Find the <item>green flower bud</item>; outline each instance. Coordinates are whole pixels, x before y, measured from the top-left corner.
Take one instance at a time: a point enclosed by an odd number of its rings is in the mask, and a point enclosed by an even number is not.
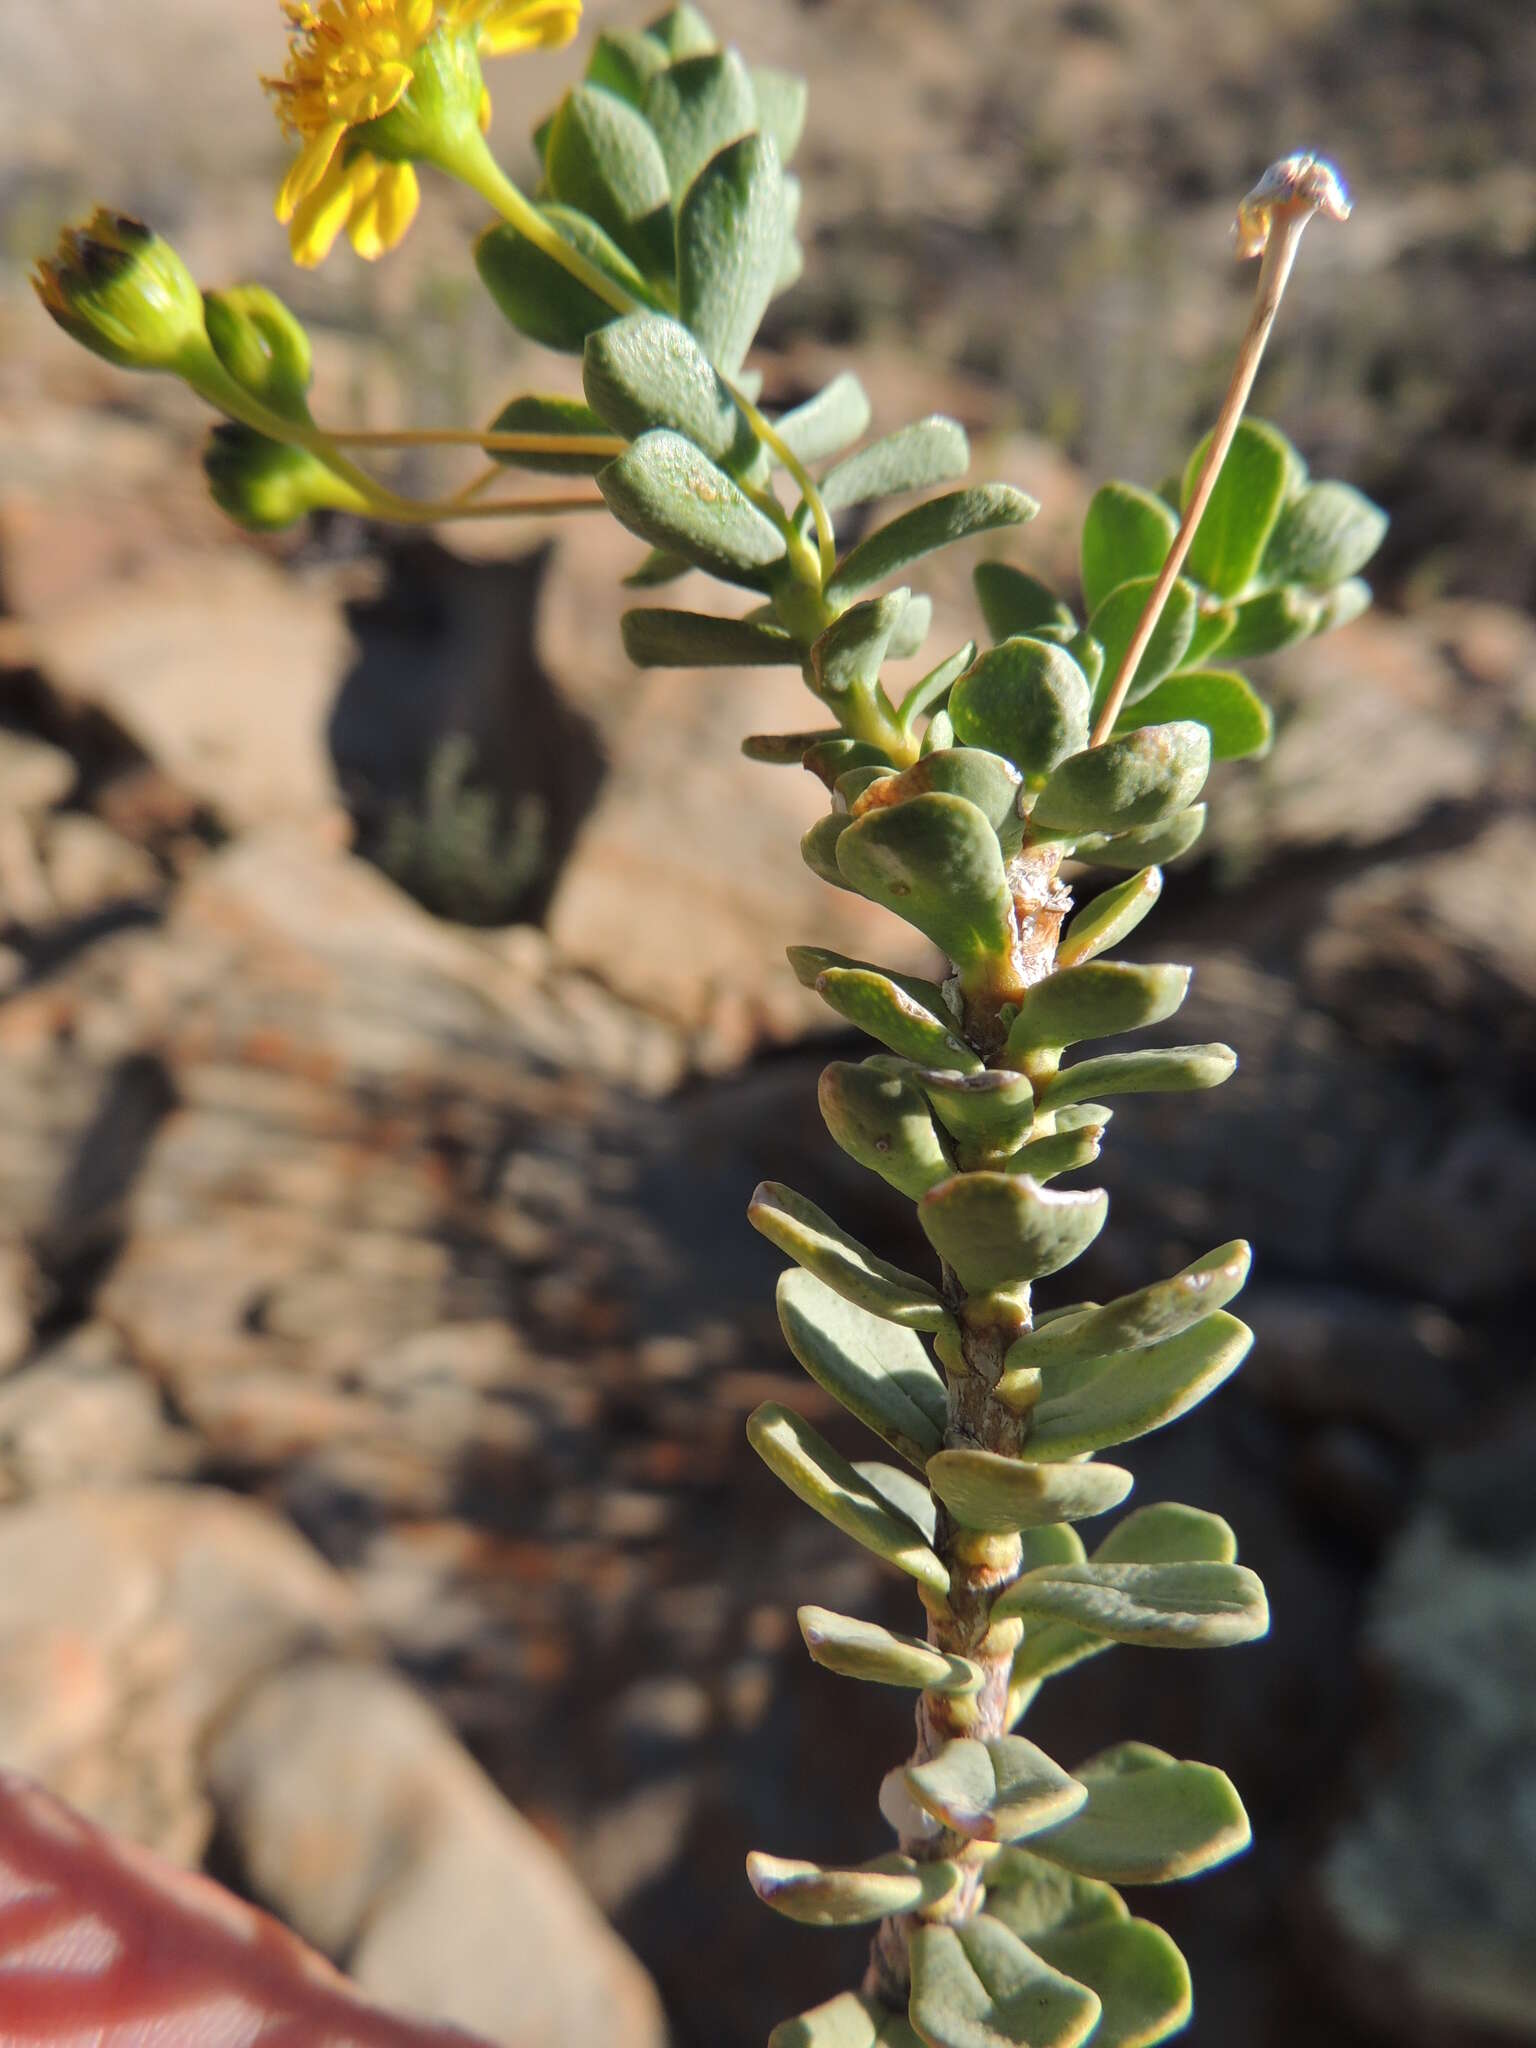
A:
[[[271,412],[306,424],[309,419],[307,396],[313,377],[312,348],[305,328],[276,295],[261,285],[243,285],[202,295],[208,337],[221,366],[238,385]]]
[[[195,352],[206,348],[202,299],[197,285],[176,252],[145,224],[100,207],[83,228],[63,230],[55,258],[40,260],[32,282],[46,311],[71,337],[109,361],[126,368],[175,371]]]
[[[213,429],[202,463],[215,501],[233,520],[252,531],[266,533],[288,528],[315,510],[328,509],[365,513],[370,509],[362,495],[306,449],[278,442],[243,425],[229,422]]]

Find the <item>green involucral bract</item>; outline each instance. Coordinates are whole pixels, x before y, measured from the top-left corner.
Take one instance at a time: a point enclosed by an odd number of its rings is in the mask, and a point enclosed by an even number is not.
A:
[[[825,1067],[818,1099],[835,1144],[915,1205],[901,1259],[886,1258],[808,1196],[769,1181],[751,1199],[751,1222],[790,1262],[777,1296],[785,1343],[818,1391],[875,1438],[879,1457],[852,1460],[787,1406],[759,1407],[747,1433],[769,1470],[836,1530],[917,1583],[926,1627],[913,1635],[814,1605],[798,1615],[808,1653],[827,1673],[916,1693],[917,1748],[869,1789],[896,1835],[889,1853],[847,1868],[797,1861],[788,1842],[749,1859],[751,1884],[776,1911],[814,1926],[876,1926],[863,1985],[778,2026],[770,2048],[1147,2048],[1180,2030],[1192,2010],[1188,1970],[1167,1935],[1130,1915],[1116,1888],[1203,1872],[1247,1845],[1248,1818],[1222,1771],[1131,1742],[1065,1769],[1015,1729],[1043,1683],[1112,1647],[1207,1648],[1250,1642],[1268,1627],[1264,1591],[1218,1516],[1165,1501],[1092,1528],[1132,1495],[1133,1469],[1097,1456],[1174,1421],[1241,1365],[1251,1334],[1227,1308],[1248,1275],[1249,1247],[1234,1241],[1110,1301],[1042,1307],[1034,1290],[1087,1252],[1107,1223],[1107,1194],[1072,1182],[1097,1159],[1115,1097],[1206,1090],[1235,1071],[1227,1046],[1106,1043],[1166,1024],[1185,998],[1189,969],[1111,958],[1157,906],[1165,867],[1199,845],[1210,766],[1264,752],[1270,710],[1235,664],[1349,622],[1371,598],[1360,574],[1382,539],[1385,515],[1348,484],[1318,480],[1275,427],[1241,422],[1162,609],[1147,609],[1202,482],[1203,442],[1168,493],[1111,478],[1094,492],[1082,527],[1079,588],[1063,595],[1017,559],[1035,502],[1004,483],[966,484],[967,434],[943,415],[872,428],[869,396],[851,371],[780,407],[746,363],[768,305],[800,272],[799,183],[786,170],[806,122],[804,82],[745,62],[690,5],[596,39],[584,74],[534,136],[543,182],[529,199],[472,150],[464,176],[502,214],[473,250],[489,296],[524,340],[580,357],[583,397],[529,390],[504,404],[483,441],[502,480],[538,470],[576,482],[646,546],[626,582],[647,590],[699,570],[722,586],[713,597],[626,611],[623,645],[636,666],[696,669],[798,668],[813,699],[801,729],[745,737],[753,761],[807,770],[827,804],[800,844],[814,873],[921,935],[936,956],[926,976],[797,944],[792,970],[871,1049]],[[417,521],[520,509],[476,495],[420,504],[377,486],[309,416],[309,337],[281,301],[254,285],[201,295],[181,260],[147,228],[103,209],[39,268],[42,302],[63,329],[119,366],[177,373],[227,418],[206,458],[214,495],[238,520],[265,530],[324,507]],[[929,555],[970,544],[981,625],[928,649],[938,611],[917,584]],[[843,533],[839,513],[933,491]],[[1267,233],[1300,232],[1276,204]],[[893,671],[925,649],[920,680]]]

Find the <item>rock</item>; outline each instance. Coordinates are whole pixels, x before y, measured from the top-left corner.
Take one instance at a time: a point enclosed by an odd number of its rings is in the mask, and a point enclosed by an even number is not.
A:
[[[220,1730],[209,1756],[209,1782],[216,1805],[256,1892],[292,1926],[332,1955],[344,1956],[361,1987],[385,2003],[471,2026],[505,2048],[663,2048],[665,2028],[655,1989],[588,1902],[557,1854],[504,1803],[437,1718],[405,1685],[378,1669],[329,1658],[300,1663],[257,1686]]]
[[[1278,699],[1282,713],[1273,752],[1256,768],[1245,769],[1245,800],[1216,807],[1211,844],[1246,865],[1285,850],[1324,846],[1369,847],[1407,832],[1432,810],[1476,795],[1488,782],[1497,753],[1490,734],[1453,715],[1455,692],[1448,670],[1410,625],[1370,613],[1346,630],[1294,648],[1275,659],[1263,693]],[[1360,775],[1359,764],[1369,760],[1370,775]]]
[[[230,550],[163,558],[128,579],[102,582],[66,609],[44,612],[30,621],[35,660],[59,692],[108,712],[148,756],[231,826],[313,815],[334,806],[335,792],[324,742],[326,719],[352,649],[334,589],[293,576],[255,552]]]
[[[1380,2036],[1417,2048],[1457,2048],[1463,2043],[1536,2041],[1536,1962],[1529,1936],[1536,1923],[1536,1548],[1493,1557],[1463,1546],[1440,1518],[1426,1513],[1402,1537],[1374,1598],[1364,1643],[1386,1689],[1389,1742],[1364,1778],[1360,1811],[1337,1832],[1320,1873],[1322,1900],[1345,1953],[1336,1977],[1340,1992]]]
[[[27,1250],[21,1244],[0,1242],[0,1375],[10,1372],[26,1355],[31,1346],[37,1281],[34,1264]]]
[[[68,813],[52,818],[42,839],[41,858],[56,916],[66,919],[84,918],[116,904],[159,896],[163,882],[154,858],[100,820],[84,813]]]
[[[98,1820],[178,1861],[196,1861],[206,1845],[213,1819],[198,1781],[199,1755],[208,1728],[258,1676],[314,1642],[358,1642],[364,1633],[346,1587],[293,1532],[264,1509],[217,1492],[146,1489],[111,1492],[65,1490],[0,1514],[0,1762],[30,1774]]]
[[[0,811],[39,816],[63,801],[73,788],[76,778],[75,764],[67,752],[40,740],[0,727]]]
[[[39,1353],[27,1368],[0,1385],[0,1496],[28,1496],[80,1485],[118,1485],[136,1481],[187,1476],[198,1460],[198,1447],[190,1432],[167,1419],[158,1388],[133,1368],[117,1338],[102,1325],[88,1325]]]
[[[1536,995],[1536,913],[1529,884],[1536,860],[1536,823],[1522,810],[1496,817],[1462,845],[1416,851],[1404,859],[1382,863],[1331,891],[1324,917],[1305,948],[1307,987],[1331,1007],[1347,1009],[1374,1043],[1436,1058],[1447,1068],[1500,1054],[1523,1063],[1533,1050],[1532,1000]]]
[[[1382,1147],[1349,1218],[1346,1240],[1354,1256],[1372,1272],[1403,1288],[1457,1308],[1490,1307],[1527,1290],[1536,1254],[1536,1129],[1500,1114],[1473,1113],[1427,1143],[1423,1134],[1394,1134]]]

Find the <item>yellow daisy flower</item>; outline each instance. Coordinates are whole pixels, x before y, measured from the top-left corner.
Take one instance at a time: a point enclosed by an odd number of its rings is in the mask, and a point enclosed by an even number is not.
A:
[[[282,0],[291,28],[289,60],[282,78],[265,80],[285,132],[301,146],[277,196],[277,217],[289,225],[293,259],[307,267],[321,263],[344,227],[361,256],[372,260],[400,241],[412,222],[420,196],[414,163],[443,160],[466,125],[487,126],[490,102],[480,77],[479,57],[568,42],[578,26],[582,0],[317,0]]]

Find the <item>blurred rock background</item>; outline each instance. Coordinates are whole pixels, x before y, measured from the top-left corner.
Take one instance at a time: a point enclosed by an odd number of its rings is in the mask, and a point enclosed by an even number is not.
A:
[[[818,792],[739,760],[743,732],[802,722],[796,679],[631,674],[614,629],[633,545],[606,524],[400,541],[342,525],[258,547],[203,502],[192,401],[86,359],[46,325],[23,281],[59,221],[99,197],[155,220],[207,281],[270,281],[314,324],[323,418],[375,425],[483,420],[514,389],[572,383],[501,330],[460,257],[476,208],[438,187],[396,258],[295,276],[269,208],[283,149],[252,81],[282,57],[268,0],[60,0],[9,19],[0,91],[0,1623],[0,1755],[122,1830],[259,1896],[378,1991],[523,2047],[661,2041],[660,1998],[677,2048],[755,2048],[773,2020],[850,1979],[861,1944],[795,1930],[756,1908],[740,1874],[746,1847],[849,1858],[883,1846],[874,1786],[907,1742],[906,1712],[812,1670],[792,1623],[805,1597],[908,1623],[911,1601],[775,1487],[744,1446],[743,1414],[771,1395],[828,1420],[777,1341],[768,1254],[742,1216],[755,1177],[784,1177],[872,1233],[902,1228],[820,1132],[812,1079],[837,1042],[781,965],[788,940],[890,948],[877,914],[815,885],[794,851]],[[1207,846],[1173,875],[1151,945],[1199,969],[1181,1036],[1231,1039],[1244,1066],[1215,1097],[1122,1110],[1105,1159],[1116,1210],[1088,1285],[1130,1287],[1239,1232],[1257,1241],[1254,1359],[1208,1411],[1131,1451],[1139,1490],[1228,1512],[1273,1594],[1273,1637],[1220,1659],[1117,1655],[1055,1682],[1037,1710],[1040,1738],[1068,1758],[1129,1734],[1225,1765],[1249,1798],[1258,1844],[1240,1867],[1153,1900],[1195,1965],[1200,2048],[1475,2048],[1536,2039],[1536,1387],[1533,1383],[1536,543],[1536,14],[1507,0],[1185,0],[716,2],[716,23],[758,59],[811,70],[806,280],[770,316],[767,391],[787,402],[851,357],[887,426],[943,406],[973,429],[979,465],[1044,500],[1018,558],[1070,584],[1075,519],[1106,473],[1157,480],[1209,421],[1251,287],[1224,239],[1236,198],[1275,154],[1322,145],[1359,188],[1355,222],[1311,236],[1260,398],[1321,472],[1355,479],[1393,513],[1374,614],[1341,636],[1267,664],[1282,731],[1269,761],[1227,774]],[[571,53],[497,70],[498,141],[509,164],[576,64]],[[934,579],[943,646],[963,637],[965,563]]]

